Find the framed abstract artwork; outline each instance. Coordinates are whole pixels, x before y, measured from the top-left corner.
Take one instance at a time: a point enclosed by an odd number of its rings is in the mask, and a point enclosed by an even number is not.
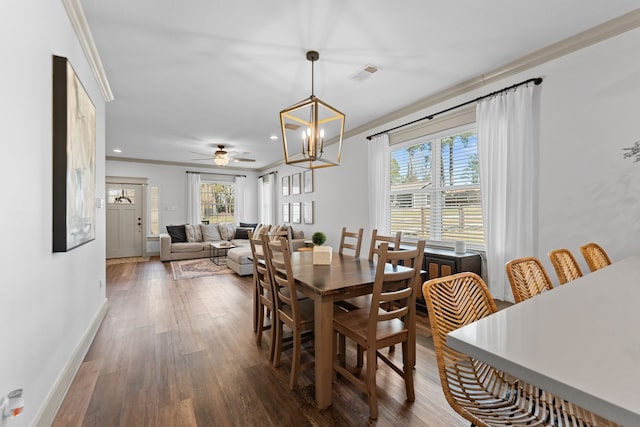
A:
[[[285,196],[289,196],[290,192],[289,180],[289,176],[286,176],[282,177],[282,195]]]
[[[297,224],[301,223],[301,203],[297,202],[291,204],[291,222]]]
[[[300,173],[296,173],[291,176],[291,194],[300,194],[301,192],[301,178]]]
[[[313,172],[312,168],[309,170],[304,171],[303,175],[304,193],[310,193],[314,191]]]
[[[68,60],[63,57],[53,56],[53,151],[53,252],[66,252],[95,239],[96,215],[96,112],[95,107]]]
[[[308,202],[304,202],[303,205],[303,211],[304,223],[307,224],[313,224],[314,220],[314,203],[315,202],[312,201]]]
[[[285,223],[289,223],[290,221],[290,212],[289,203],[283,203],[282,206],[282,222]]]

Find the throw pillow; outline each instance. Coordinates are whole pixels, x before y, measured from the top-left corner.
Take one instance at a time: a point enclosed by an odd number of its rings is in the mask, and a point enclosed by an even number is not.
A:
[[[187,242],[187,238],[185,229],[185,225],[166,225],[167,232],[171,238],[171,243],[183,243]]]
[[[304,239],[304,231],[302,230],[294,230],[293,233],[293,239]]]
[[[258,225],[258,223],[248,223],[240,222],[239,227],[247,228],[247,227],[252,229],[250,230],[255,230]]]
[[[248,232],[253,230],[253,228],[251,227],[237,227],[235,231],[234,238],[235,239],[249,239]]]
[[[233,239],[235,232],[235,225],[233,224],[227,223],[229,224],[218,224],[219,233],[222,240],[229,240]]]
[[[192,225],[188,224],[186,225],[185,226],[185,230],[188,243],[189,242],[201,242],[202,240],[202,235],[201,230],[199,225]]]
[[[217,224],[201,224],[200,227],[203,241],[213,242],[215,241],[219,241],[223,240],[220,235]]]

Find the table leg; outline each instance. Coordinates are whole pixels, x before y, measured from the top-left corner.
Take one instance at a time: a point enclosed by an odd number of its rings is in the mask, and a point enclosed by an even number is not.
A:
[[[320,409],[324,409],[330,406],[332,401],[333,359],[333,298],[329,297],[323,297],[313,294],[315,314],[314,312],[315,346],[315,391],[316,403]]]

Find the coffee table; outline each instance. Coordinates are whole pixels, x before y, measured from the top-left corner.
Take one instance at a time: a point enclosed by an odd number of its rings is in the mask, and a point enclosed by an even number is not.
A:
[[[222,265],[226,264],[226,260],[229,249],[236,247],[235,245],[224,242],[214,242],[210,244],[210,260],[217,265]]]

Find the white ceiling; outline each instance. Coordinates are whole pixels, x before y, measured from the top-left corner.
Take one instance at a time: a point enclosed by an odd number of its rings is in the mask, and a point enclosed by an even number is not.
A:
[[[409,0],[269,0],[222,1],[200,0],[80,0],[84,10],[115,98],[107,107],[107,156],[209,165],[213,162],[194,162],[192,152],[212,153],[220,143],[241,153],[240,157],[256,158],[256,163],[231,163],[226,166],[261,169],[283,158],[279,126],[279,111],[311,95],[311,67],[304,54],[309,50],[319,50],[320,59],[315,66],[315,95],[346,113],[346,130],[357,128],[463,81],[495,69],[527,54],[638,8],[638,1],[557,0],[544,2],[525,0],[463,0],[453,1]],[[381,69],[364,82],[355,81],[352,76],[368,63]],[[272,134],[280,137],[275,141],[268,139]],[[123,150],[119,155],[111,151],[116,148]]]

